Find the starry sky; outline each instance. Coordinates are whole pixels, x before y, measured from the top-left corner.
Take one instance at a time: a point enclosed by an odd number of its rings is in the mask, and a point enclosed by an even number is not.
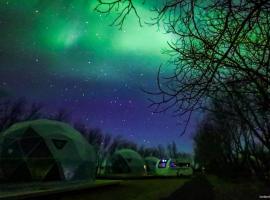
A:
[[[157,70],[161,63],[166,63],[167,57],[161,51],[167,48],[167,42],[173,37],[154,27],[143,24],[141,28],[135,16],[130,14],[121,31],[116,27],[109,26],[114,16],[101,14],[94,11],[96,0],[28,0],[24,1],[18,0],[0,0],[0,87],[2,95],[14,98],[19,97],[25,97],[31,101],[41,102],[50,112],[59,108],[66,108],[72,112],[74,121],[80,120],[92,127],[99,127],[105,132],[115,135],[121,135],[137,143],[147,146],[154,146],[160,144],[166,145],[174,140],[179,149],[186,152],[192,152],[192,144],[191,135],[197,122],[196,118],[192,120],[186,134],[180,137],[183,127],[170,113],[156,114],[149,109],[148,95],[142,92],[140,88],[148,90],[155,90]],[[138,4],[138,11],[145,20],[149,19],[152,14],[146,5]]]

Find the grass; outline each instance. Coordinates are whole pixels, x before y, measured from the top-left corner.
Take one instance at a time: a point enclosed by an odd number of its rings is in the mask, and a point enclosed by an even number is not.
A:
[[[30,183],[4,184],[0,184],[0,200],[3,199],[31,198],[34,199],[37,197],[41,198],[41,197],[49,195],[58,194],[59,192],[59,194],[72,191],[75,193],[75,191],[80,191],[86,189],[93,189],[101,187],[105,187],[118,184],[122,181],[114,180],[98,180],[94,182],[90,181],[84,181],[62,182],[40,182]]]
[[[177,199],[186,200],[195,200],[199,199],[216,200],[249,200],[262,199],[262,196],[267,196],[269,199],[270,193],[270,187],[266,185],[266,184],[254,179],[241,178],[235,179],[222,179],[215,176],[196,176],[182,187],[176,191],[168,198],[165,200],[179,200]]]
[[[249,200],[260,199],[259,196],[262,195],[270,195],[270,189],[266,185],[261,182],[254,180],[226,180],[218,178],[215,176],[208,176],[207,178],[209,181],[213,186],[214,191],[215,195],[215,200],[243,200],[241,199]]]
[[[143,180],[125,180],[118,185],[108,187],[98,188],[91,190],[85,190],[81,192],[64,195],[58,197],[57,200],[89,200],[93,199],[106,200],[117,200],[121,199],[130,200],[158,200],[163,197],[167,197],[168,196],[184,184],[188,179],[145,179]]]
[[[270,188],[261,182],[254,180],[246,180],[242,179],[232,180],[225,180],[211,175],[206,176],[197,176],[192,179],[170,178],[166,178],[140,179],[124,180],[113,185],[107,184],[114,181],[108,180],[97,180],[95,184],[98,187],[85,187],[85,189],[74,191],[68,191],[39,198],[33,198],[33,200],[47,199],[58,200],[89,200],[93,199],[104,200],[117,200],[121,199],[128,200],[156,200],[165,199],[169,200],[182,199],[194,200],[201,199],[201,197],[207,197],[204,199],[225,200],[241,200],[243,199],[248,200],[259,199],[259,195],[270,195]]]
[[[180,188],[173,193],[167,198],[163,200],[196,200],[200,199],[207,200],[214,200],[215,195],[214,194],[213,188],[212,186],[205,176],[199,175],[201,176],[196,176],[189,181],[187,182]]]

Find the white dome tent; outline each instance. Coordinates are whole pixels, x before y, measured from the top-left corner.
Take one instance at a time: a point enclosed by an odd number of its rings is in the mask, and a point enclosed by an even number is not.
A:
[[[147,173],[149,175],[155,175],[156,173],[156,167],[157,163],[161,160],[159,158],[152,156],[148,156],[150,157],[145,157],[144,159],[146,167]]]
[[[136,151],[129,149],[123,149],[116,151],[111,158],[111,172],[114,174],[123,174],[136,175],[141,176],[145,174],[144,164],[144,160],[143,159]]]
[[[96,157],[93,147],[87,142],[81,134],[65,123],[49,120],[35,120],[33,121],[21,122],[13,125],[0,135],[0,144],[1,148],[0,157],[0,165],[2,173],[4,177],[3,181],[14,182],[39,181],[72,181],[85,180],[94,181],[95,177]]]

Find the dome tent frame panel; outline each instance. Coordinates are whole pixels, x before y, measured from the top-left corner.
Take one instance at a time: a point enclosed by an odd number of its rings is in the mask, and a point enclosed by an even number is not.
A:
[[[32,181],[65,180],[95,180],[95,174],[96,156],[93,147],[85,140],[81,134],[65,123],[48,120],[33,120],[35,121],[21,122],[12,126],[1,135],[0,140],[0,144],[2,147],[0,154],[0,162],[5,164],[0,166],[6,179],[11,181],[12,171],[8,172],[8,168],[4,165],[10,165],[14,168],[19,168],[20,164],[25,163],[29,172],[30,170],[30,177],[20,180],[12,180],[15,181],[23,181],[27,180]],[[26,138],[24,133],[28,131],[34,133],[35,137],[41,138],[42,147],[38,146],[41,144],[32,145],[33,149],[21,149],[20,141]],[[19,144],[18,147],[17,154],[12,157],[6,154],[11,151],[9,147],[12,142]],[[55,140],[66,143],[59,146],[55,144]],[[17,160],[21,162],[15,166],[14,165],[13,160]],[[49,152],[46,153],[46,147]],[[47,167],[43,167],[45,166],[47,161]],[[31,141],[29,136],[29,141]]]

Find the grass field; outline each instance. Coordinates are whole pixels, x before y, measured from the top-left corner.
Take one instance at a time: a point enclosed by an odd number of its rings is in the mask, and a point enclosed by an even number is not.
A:
[[[261,182],[254,180],[225,180],[218,178],[215,176],[208,176],[207,178],[213,187],[215,195],[215,200],[243,200],[241,199],[247,200],[251,200],[260,199],[259,195],[265,195],[269,196],[270,194],[270,188],[266,185]]]
[[[107,187],[112,185],[116,185],[120,183],[122,181],[116,180],[96,180],[95,182],[90,181],[81,181],[65,182],[67,183],[61,182],[46,182],[24,183],[20,183],[0,184],[0,200],[27,199],[31,198],[32,199],[38,198],[40,199],[44,199],[43,197],[51,196],[55,194],[63,194],[67,192],[70,192],[81,191],[85,189],[90,189],[95,190],[95,188],[103,187]]]
[[[77,190],[71,186],[73,188],[54,194],[48,194],[44,196],[30,198],[33,200],[43,200],[47,199],[54,200],[130,200],[158,200],[162,199],[171,200],[196,200],[200,199],[215,200],[247,200],[260,199],[259,197],[263,195],[270,196],[270,188],[261,182],[253,180],[235,179],[231,179],[225,180],[211,175],[207,176],[199,175],[191,179],[177,178],[165,178],[137,179],[117,181],[109,180],[97,180],[95,184],[88,187],[80,188]],[[108,184],[111,182],[116,182],[116,184]]]
[[[97,200],[120,200],[118,199],[127,200],[159,200],[160,198],[169,196],[173,192],[182,186],[188,179],[151,179],[149,180],[126,180],[122,182],[118,185],[107,187],[101,188],[97,188],[93,190],[85,190],[81,192],[64,195],[57,197],[58,200],[92,200],[90,199]]]

